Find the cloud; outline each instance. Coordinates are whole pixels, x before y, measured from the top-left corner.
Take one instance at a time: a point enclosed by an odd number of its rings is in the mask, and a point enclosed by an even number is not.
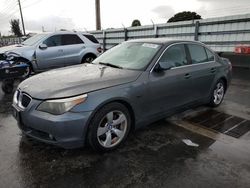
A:
[[[45,31],[53,31],[63,29],[69,30],[73,30],[75,26],[75,25],[72,19],[70,18],[65,18],[57,16],[51,15],[52,16],[45,17],[38,20],[27,20],[25,24],[26,24],[26,30],[30,31],[41,32],[43,27]]]
[[[155,7],[157,8],[152,9],[153,12],[157,14],[159,18],[168,19],[174,15],[175,13],[174,9],[170,6],[162,5],[160,6]]]
[[[205,18],[213,17],[230,16],[228,15],[244,14],[249,13],[250,5],[250,1],[248,0],[239,0],[235,1],[231,0],[232,1],[226,0],[198,0],[196,1],[202,3],[202,7],[198,10],[196,11],[200,14]]]
[[[42,27],[44,27],[44,30],[47,31],[53,31],[63,29],[69,30],[73,30],[75,28],[75,24],[74,24],[73,20],[74,19],[61,17],[57,16],[51,15],[43,18],[39,18],[34,20],[30,20],[26,19],[24,25],[25,23],[25,27],[26,33],[33,32],[42,32]],[[9,21],[12,19],[19,19],[14,16],[14,17],[10,15],[4,14],[4,15],[0,13],[0,31],[2,35],[6,35],[10,34],[10,25]],[[20,19],[19,18],[20,23],[20,27],[22,31],[22,27]]]

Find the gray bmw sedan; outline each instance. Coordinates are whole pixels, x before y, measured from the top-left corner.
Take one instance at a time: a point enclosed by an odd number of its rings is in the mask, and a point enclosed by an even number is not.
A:
[[[37,140],[66,148],[82,147],[86,142],[95,150],[104,152],[115,149],[125,141],[130,131],[190,107],[205,104],[215,107],[221,104],[231,78],[231,63],[226,59],[220,57],[210,49],[200,42],[160,39],[142,39],[125,42],[107,51],[91,63],[53,70],[32,77],[24,81],[18,86],[13,99],[14,116],[17,120],[19,127],[23,133]]]

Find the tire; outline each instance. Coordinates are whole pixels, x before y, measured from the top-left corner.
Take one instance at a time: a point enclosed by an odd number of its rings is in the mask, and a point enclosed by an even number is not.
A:
[[[19,64],[28,64],[29,65],[26,69],[24,75],[23,73],[22,78],[28,78],[30,75],[32,71],[32,67],[31,64],[24,62],[19,62]]]
[[[13,91],[14,87],[14,83],[10,81],[4,81],[2,84],[2,89],[5,94],[11,94]]]
[[[224,98],[225,92],[226,91],[225,82],[223,80],[219,80],[219,82],[218,80],[214,87],[211,95],[209,104],[211,107],[215,107],[219,106],[222,102]]]
[[[89,54],[85,55],[82,59],[81,63],[83,64],[84,63],[91,63],[96,57],[96,56],[92,54]]]
[[[123,144],[127,137],[131,127],[131,116],[127,108],[123,105],[119,103],[109,103],[96,112],[96,113],[90,122],[89,126],[88,137],[88,142],[93,149],[99,152],[105,152],[113,150],[120,146],[122,144]]]
[[[26,71],[24,75],[23,74],[22,78],[28,78],[31,74],[31,70],[32,70],[31,66],[28,66],[26,69]]]

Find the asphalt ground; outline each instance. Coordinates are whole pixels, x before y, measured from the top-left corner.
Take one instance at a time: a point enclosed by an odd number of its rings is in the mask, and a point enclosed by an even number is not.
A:
[[[12,95],[5,95],[0,90],[0,187],[99,187],[204,187],[250,187],[250,134],[247,123],[250,119],[250,69],[235,68],[232,83],[228,90],[223,103],[219,108],[213,109],[204,106],[189,110],[152,124],[135,132],[131,133],[124,146],[110,153],[98,154],[88,148],[83,148],[71,150],[67,150],[38,142],[22,135],[12,115],[11,105],[12,101]],[[235,134],[229,134],[231,130]]]

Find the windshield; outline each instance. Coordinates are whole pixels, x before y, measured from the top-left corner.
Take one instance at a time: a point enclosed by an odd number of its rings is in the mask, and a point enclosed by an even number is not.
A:
[[[150,62],[154,56],[158,51],[160,49],[161,45],[157,44],[146,43],[126,42],[114,47],[103,54],[97,58],[92,62],[95,64],[100,64],[113,65],[113,67],[118,67],[128,69],[139,70],[143,70]]]
[[[46,36],[48,35],[46,34],[38,34],[36,35],[35,35],[29,38],[23,42],[21,43],[24,45],[26,45],[31,46],[35,44],[41,40]]]

